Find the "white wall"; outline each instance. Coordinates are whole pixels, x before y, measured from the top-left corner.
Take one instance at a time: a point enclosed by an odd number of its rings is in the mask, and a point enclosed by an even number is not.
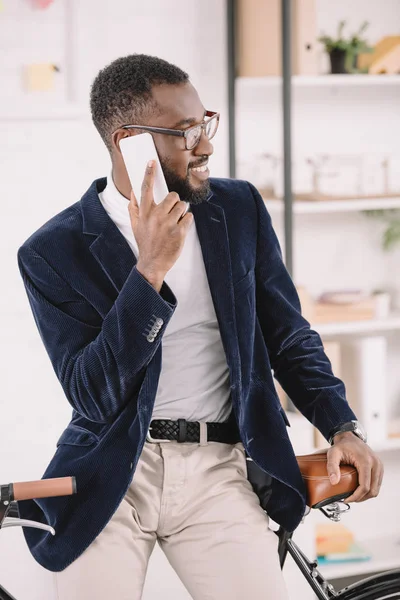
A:
[[[109,167],[108,155],[99,136],[87,117],[77,120],[29,120],[30,109],[25,109],[23,123],[6,117],[15,108],[3,98],[0,113],[0,196],[2,200],[3,230],[0,242],[2,279],[1,312],[3,319],[1,347],[3,398],[0,428],[0,482],[39,479],[55,450],[55,441],[70,419],[70,409],[37,332],[17,267],[16,255],[19,245],[36,229],[57,212],[78,200],[95,178],[107,175]],[[214,144],[215,152],[210,162],[212,175],[228,176],[227,126],[225,1],[221,0],[175,0],[165,1],[99,0],[68,0],[70,7],[75,9],[72,45],[76,70],[72,73],[72,89],[78,112],[87,112],[89,87],[98,70],[116,57],[135,52],[154,54],[174,62],[189,73],[205,106],[222,113],[220,130]],[[51,577],[30,558],[20,531],[4,530],[0,535],[0,582],[21,600],[52,600]],[[165,559],[156,549],[149,571],[144,600],[159,597],[159,581],[163,581],[164,598],[185,599],[189,597]],[[4,20],[20,14],[21,29],[25,36],[20,42],[22,47],[28,35],[33,35],[31,22],[40,20],[38,13],[32,13],[26,0],[4,1]],[[64,0],[59,0],[40,17],[55,27]],[[47,39],[42,39],[43,52],[31,57],[31,62],[53,60],[46,56]],[[51,111],[63,114],[65,104],[60,100]],[[7,65],[11,77],[12,56],[7,57]]]

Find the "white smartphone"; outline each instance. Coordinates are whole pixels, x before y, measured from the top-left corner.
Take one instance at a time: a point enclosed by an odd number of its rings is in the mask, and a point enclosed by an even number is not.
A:
[[[162,202],[169,192],[158,156],[154,142],[150,133],[144,133],[127,137],[120,139],[120,148],[133,191],[139,205],[140,204],[142,183],[144,178],[148,161],[151,160],[156,160],[156,168],[154,184],[154,200],[156,204]]]

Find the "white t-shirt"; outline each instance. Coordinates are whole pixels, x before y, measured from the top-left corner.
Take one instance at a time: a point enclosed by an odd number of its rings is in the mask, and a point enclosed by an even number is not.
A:
[[[192,421],[221,422],[226,421],[231,411],[230,384],[229,371],[207,278],[200,244],[194,220],[186,236],[184,247],[179,258],[164,279],[177,298],[177,307],[163,334],[162,343],[162,366],[152,418],[155,419],[163,417],[175,420],[181,418]],[[99,196],[104,208],[126,239],[137,259],[139,254],[138,247],[131,226],[128,208],[129,201],[118,191],[110,174],[107,180],[107,186]]]

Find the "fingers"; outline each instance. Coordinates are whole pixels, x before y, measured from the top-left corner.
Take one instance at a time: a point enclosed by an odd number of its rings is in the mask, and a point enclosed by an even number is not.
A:
[[[355,462],[354,465],[358,472],[359,485],[355,491],[350,497],[346,498],[346,502],[359,502],[367,499],[371,487],[371,483],[372,461],[364,458],[362,462],[359,463]]]
[[[144,212],[148,212],[153,205],[156,206],[153,195],[153,190],[155,177],[156,163],[154,160],[150,160],[147,165],[144,177],[141,188],[141,208]]]
[[[137,200],[134,193],[132,188],[130,196],[130,201],[128,205],[128,209],[130,216],[131,221],[134,226],[135,226],[137,221],[139,217],[139,208]]]
[[[334,446],[328,451],[327,457],[327,469],[328,475],[332,484],[337,484],[340,480],[340,460],[342,455],[340,449]]]
[[[194,218],[193,214],[188,212],[183,216],[179,222],[179,226],[182,227],[187,231],[194,219]]]
[[[373,463],[373,466],[371,472],[371,483],[369,492],[359,501],[362,502],[368,499],[377,497],[380,491],[382,483],[384,470],[383,465],[380,459],[376,458]]]
[[[346,502],[361,502],[378,495],[382,484],[384,470],[382,462],[366,444],[360,444],[357,441],[356,448],[352,442],[339,442],[339,444],[333,446],[328,450],[327,457],[327,470],[332,484],[336,484],[340,479],[340,463],[354,466],[358,473],[358,486],[351,496],[345,499]]]
[[[176,220],[176,222],[181,222],[181,220],[187,209],[187,204],[183,201],[178,201],[173,207],[170,212],[170,215],[173,215]]]
[[[175,192],[170,192],[165,198],[158,206],[159,210],[168,213],[170,213],[175,206],[176,206],[176,204],[180,203],[180,199],[179,195]]]

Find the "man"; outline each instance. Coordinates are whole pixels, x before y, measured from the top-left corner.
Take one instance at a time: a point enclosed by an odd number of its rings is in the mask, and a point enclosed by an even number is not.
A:
[[[300,411],[333,445],[328,452],[328,472],[337,483],[340,461],[357,466],[360,484],[349,501],[363,501],[378,494],[383,474],[382,464],[353,428],[354,414],[346,401],[344,384],[333,375],[319,336],[302,316],[296,289],[286,270],[268,212],[256,188],[244,181],[209,179],[208,164],[219,116],[203,106],[186,72],[156,57],[133,55],[116,60],[98,74],[91,89],[92,119],[109,151],[113,170],[109,176],[95,181],[80,200],[51,219],[22,245],[18,253],[19,265],[35,320],[55,371],[73,409],[72,420],[62,434],[44,477],[76,475],[78,492],[75,496],[21,503],[21,516],[49,522],[57,531],[56,537],[29,529],[24,533],[32,554],[41,565],[55,573],[58,600],[115,597],[132,600],[141,598],[149,558],[157,540],[193,599],[282,599],[288,597],[277,556],[277,537],[268,525],[270,517],[291,532],[298,526],[306,510],[305,488],[287,432],[288,421],[275,392],[271,370]],[[121,138],[151,131],[170,192],[160,204],[155,205],[152,190],[155,168],[151,160],[144,176],[141,199],[134,198],[119,147]],[[272,494],[264,511],[247,477],[247,456],[272,480]]]

